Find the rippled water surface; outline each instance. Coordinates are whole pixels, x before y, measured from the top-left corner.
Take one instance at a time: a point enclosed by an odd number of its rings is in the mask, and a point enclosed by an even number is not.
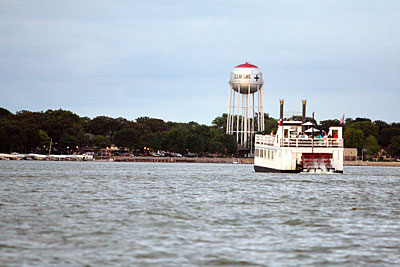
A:
[[[344,175],[298,174],[275,174],[255,173],[250,165],[148,163],[0,161],[0,265],[156,265],[160,266],[177,265],[294,265],[325,264],[370,265],[375,266],[400,264],[400,168],[380,167],[346,167]]]

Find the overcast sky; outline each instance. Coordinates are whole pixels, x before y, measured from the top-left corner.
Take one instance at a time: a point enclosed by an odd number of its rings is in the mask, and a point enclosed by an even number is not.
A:
[[[285,112],[301,112],[301,99],[308,99],[308,116],[314,111],[317,120],[341,118],[344,113],[346,117],[367,117],[392,122],[400,120],[400,1],[337,0],[333,1],[151,1],[32,1],[1,0],[0,5],[0,106],[14,112],[22,110],[41,111],[60,108],[70,110],[81,116],[94,117],[100,115],[133,119],[142,116],[160,118],[169,121],[195,121],[209,125],[213,119],[228,110],[228,79],[233,67],[247,61],[260,67],[264,76],[264,110],[272,116],[279,117],[279,98],[285,99]]]

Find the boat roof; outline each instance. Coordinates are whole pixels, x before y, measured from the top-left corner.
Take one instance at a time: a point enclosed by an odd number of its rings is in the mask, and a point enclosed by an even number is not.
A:
[[[283,125],[287,125],[291,126],[289,125],[295,126],[299,126],[303,123],[300,121],[296,121],[290,120],[292,121],[283,121]]]

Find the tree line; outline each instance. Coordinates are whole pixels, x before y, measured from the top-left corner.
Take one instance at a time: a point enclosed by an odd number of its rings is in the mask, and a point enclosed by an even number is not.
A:
[[[32,152],[47,153],[52,143],[52,153],[69,153],[76,152],[84,147],[101,148],[109,147],[114,144],[121,149],[133,152],[146,152],[149,148],[154,151],[160,150],[184,154],[190,153],[205,154],[234,155],[237,151],[237,143],[233,136],[226,134],[220,127],[203,125],[194,122],[184,123],[165,121],[160,119],[141,117],[133,121],[122,118],[112,118],[105,116],[99,116],[92,119],[85,117],[81,117],[68,110],[48,110],[44,112],[20,111],[14,114],[4,108],[0,108],[0,152],[13,152],[28,153]]]
[[[106,148],[114,144],[123,150],[145,152],[148,147],[155,151],[159,150],[185,154],[189,152],[199,154],[209,154],[232,155],[237,153],[237,145],[234,136],[225,134],[227,117],[226,113],[213,119],[211,126],[203,125],[194,122],[184,123],[165,121],[156,118],[140,117],[133,121],[122,118],[112,118],[105,116],[99,116],[92,119],[79,116],[70,111],[64,110],[48,110],[44,112],[20,111],[14,114],[4,108],[0,108],[0,152],[43,152],[48,151],[51,142],[56,153],[74,152],[83,147]],[[340,124],[339,120],[334,119],[320,121],[317,128],[327,131],[330,126],[344,126],[345,147],[357,148],[359,155],[376,156],[381,149],[386,153],[396,158],[400,157],[400,123],[387,123],[381,120],[372,121],[367,118],[347,118],[344,124]],[[264,113],[265,133],[276,132],[278,120]],[[294,116],[288,119],[301,120],[301,116]],[[312,121],[312,118],[307,118],[307,121]]]
[[[395,158],[400,158],[400,123],[390,123],[380,120],[373,121],[368,118],[347,118],[343,124],[344,130],[344,134],[345,147],[357,148],[358,156],[363,154],[369,157],[375,157],[383,148],[383,152]],[[327,120],[323,121],[320,121],[320,125],[321,129],[326,130],[331,126],[340,125],[339,120]]]

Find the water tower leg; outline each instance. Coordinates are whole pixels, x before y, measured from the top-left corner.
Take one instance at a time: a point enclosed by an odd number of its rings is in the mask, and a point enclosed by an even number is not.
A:
[[[252,131],[251,129],[253,135],[254,133],[254,129],[255,121],[254,123],[255,115],[255,108],[254,104],[255,106],[254,92],[252,95]]]
[[[234,133],[234,127],[235,111],[235,91],[233,91],[232,104],[232,114],[230,119],[231,127],[230,125],[230,129],[232,136]]]
[[[262,117],[261,126],[261,131],[264,131],[265,130],[264,123],[264,114],[263,99],[263,87],[260,89],[261,93],[261,100],[260,98],[261,106]]]
[[[243,145],[246,146],[247,138],[247,95],[245,94],[243,95],[244,99],[244,109],[243,111],[244,115],[243,119],[244,117],[243,124]]]
[[[257,86],[257,102],[258,100],[257,107],[257,115],[258,113],[257,120],[257,130],[260,131],[261,131],[261,124],[260,107],[260,92],[258,84]]]
[[[234,96],[234,91],[232,91],[231,96],[230,103],[231,103],[230,105],[229,114],[228,118],[229,116],[228,124],[229,124],[227,128],[229,128],[228,134],[232,134],[232,120],[234,116],[234,109],[231,108],[234,108],[234,100],[235,94]]]
[[[254,104],[255,106],[254,92],[252,95],[252,113],[251,128],[251,132],[250,136],[251,140],[251,154],[253,157],[253,141],[254,133],[255,117],[255,108]]]
[[[241,102],[241,145],[245,144],[244,143],[244,130],[243,132],[244,126],[244,96],[242,93]]]
[[[228,108],[227,120],[226,129],[226,133],[229,134],[230,134],[230,119],[231,115],[232,101],[232,87],[231,85],[229,91]]]
[[[248,93],[246,96],[247,112],[246,110],[247,118],[246,122],[247,126],[247,133],[246,131],[247,139],[247,147],[249,147],[251,153],[251,118],[250,101],[251,103],[250,94],[250,84],[248,87]]]
[[[240,98],[239,99],[240,95],[240,83],[238,86],[237,103],[237,116],[236,133],[236,140],[239,144],[239,130],[240,126],[239,121],[239,116],[240,112],[239,110],[240,106],[239,108]]]

